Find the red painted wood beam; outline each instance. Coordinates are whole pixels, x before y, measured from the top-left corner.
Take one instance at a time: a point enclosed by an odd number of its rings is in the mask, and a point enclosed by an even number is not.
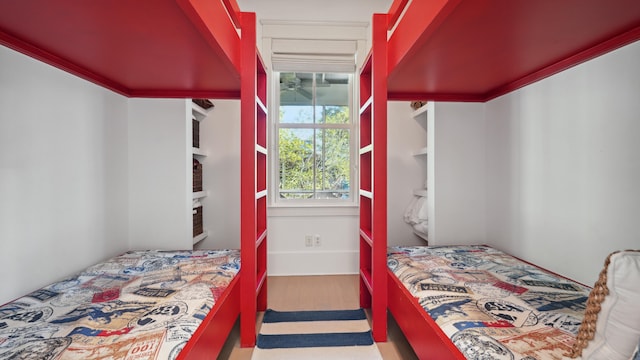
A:
[[[256,287],[258,283],[257,272],[257,207],[256,156],[257,130],[256,126],[257,114],[256,106],[257,78],[256,19],[255,13],[242,12],[241,17],[242,25],[241,54],[241,125],[240,158],[241,162],[240,175],[241,227],[240,231],[241,243],[241,310],[240,329],[241,337],[240,342],[242,347],[255,347],[256,335],[256,318],[257,310]]]
[[[634,29],[595,45],[543,68],[488,92],[482,96],[482,99],[477,101],[488,101],[553,75],[622,47],[640,40],[640,25]]]
[[[204,319],[191,338],[185,345],[175,360],[199,360],[210,359],[212,355],[219,354],[225,344],[226,340],[238,317],[240,308],[240,290],[239,277],[237,274],[227,288]]]
[[[375,342],[383,342],[387,340],[387,223],[387,106],[388,102],[387,93],[387,38],[388,14],[374,14],[372,22],[373,31],[372,40],[372,81],[373,85],[372,122],[372,165],[373,169],[372,195],[372,267],[371,271],[372,301],[371,307],[372,317],[372,334]]]
[[[0,30],[0,44],[23,54],[67,72],[75,75],[83,79],[110,90],[124,96],[129,96],[132,91],[121,84],[79,65],[73,61],[68,60],[14,36],[4,31]]]
[[[236,1],[234,0],[222,0],[225,7],[226,8],[229,15],[236,28],[241,29],[241,25],[240,16],[241,11]]]
[[[194,24],[211,48],[220,58],[229,59],[223,63],[229,66],[229,70],[240,74],[240,48],[238,45],[240,41],[240,37],[235,29],[228,20],[228,16],[234,12],[227,14],[227,10],[222,2],[206,0],[176,0],[185,13]]]
[[[446,19],[462,0],[434,0],[432,1],[412,1],[405,12],[403,17],[388,41],[388,50],[389,54],[388,63],[388,69],[387,73],[392,76],[394,68],[402,66],[402,62],[411,57],[415,51],[421,47]]]
[[[395,25],[405,8],[409,0],[394,0],[387,14],[389,15],[388,26],[388,30],[391,30]]]

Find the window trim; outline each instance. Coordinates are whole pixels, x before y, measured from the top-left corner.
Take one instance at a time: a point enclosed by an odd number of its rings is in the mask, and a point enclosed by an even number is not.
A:
[[[306,128],[310,129],[329,128],[345,128],[350,130],[350,174],[349,199],[280,199],[279,194],[279,149],[278,133],[280,128],[279,123],[280,92],[278,86],[280,73],[289,71],[271,71],[272,82],[271,111],[268,139],[269,138],[270,172],[268,185],[269,207],[291,208],[296,207],[312,208],[319,207],[358,207],[358,187],[359,182],[358,173],[358,108],[355,100],[357,86],[356,82],[358,78],[354,72],[347,73],[349,77],[349,104],[350,120],[349,124],[287,124],[286,128]],[[318,73],[319,71],[305,71]],[[329,73],[333,71],[325,71]]]

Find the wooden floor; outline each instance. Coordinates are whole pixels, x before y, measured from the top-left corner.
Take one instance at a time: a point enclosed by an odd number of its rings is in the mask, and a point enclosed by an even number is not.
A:
[[[268,277],[268,307],[275,310],[328,310],[355,309],[359,308],[359,284],[357,275],[334,275],[330,276],[302,276]],[[391,316],[389,315],[388,342],[376,344],[385,360],[418,359],[410,347]],[[239,329],[237,323],[218,359],[249,360],[254,348],[240,348],[239,343]],[[260,313],[257,320],[258,328],[261,321],[262,314]]]

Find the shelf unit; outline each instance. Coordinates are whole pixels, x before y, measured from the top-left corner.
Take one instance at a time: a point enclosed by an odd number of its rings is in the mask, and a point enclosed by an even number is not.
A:
[[[413,154],[413,156],[426,156],[428,152],[427,147],[426,147],[415,150],[412,154]]]
[[[425,146],[415,150],[412,155],[417,159],[419,167],[420,165],[423,170],[424,177],[421,179],[425,187],[418,189],[414,189],[413,195],[417,196],[426,197],[428,193],[426,184],[427,180],[427,164],[429,160],[429,153],[427,141],[427,123],[428,105],[425,104],[414,111],[411,115],[414,120],[420,124],[425,131],[424,140],[425,138]],[[419,230],[418,231],[414,225],[413,230],[414,234],[428,243],[428,231],[426,232]]]
[[[241,208],[241,309],[240,330],[242,347],[253,347],[256,341],[255,326],[257,311],[266,311],[267,305],[267,135],[267,70],[256,48],[256,17],[254,13],[241,13],[242,28],[241,67]]]
[[[187,120],[193,124],[194,119],[198,124],[204,120],[214,108],[214,107],[206,109],[195,103],[192,99],[186,100],[190,103],[191,113],[191,119]],[[199,144],[191,143],[192,157],[197,160],[202,164],[207,155],[207,151],[199,146],[203,144],[199,141]],[[196,208],[196,201],[205,197],[208,196],[208,191],[203,188],[203,191],[192,192],[192,196],[193,204],[192,209]],[[193,237],[193,244],[194,246],[204,240],[208,236],[209,232],[203,224],[203,232]],[[190,126],[191,130],[194,131],[193,126]]]
[[[375,342],[385,342],[387,337],[387,288],[386,284],[387,268],[386,260],[387,252],[387,138],[387,98],[386,75],[387,66],[386,47],[387,14],[373,14],[373,40],[372,48],[365,61],[359,76],[360,95],[359,126],[359,163],[360,169],[359,198],[360,212],[359,235],[360,261],[359,265],[360,281],[360,307],[371,309],[372,334]]]
[[[427,197],[427,190],[425,189],[414,189],[413,194],[416,196]]]

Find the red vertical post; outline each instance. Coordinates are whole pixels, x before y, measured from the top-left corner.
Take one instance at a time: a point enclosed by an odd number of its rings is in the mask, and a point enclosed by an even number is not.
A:
[[[377,342],[383,342],[387,340],[387,98],[387,36],[388,14],[374,14],[372,24],[373,31],[372,38],[372,120],[372,206],[372,275],[372,302],[371,306],[373,339]]]
[[[371,188],[372,172],[371,150],[372,144],[372,119],[371,115],[372,99],[372,82],[371,71],[372,55],[371,51],[367,56],[360,71],[359,82],[360,91],[359,102],[359,167],[360,171],[359,178],[359,247],[360,299],[359,303],[361,308],[371,308],[371,300],[372,296],[371,285],[371,260],[372,256],[371,223],[372,217],[371,208],[372,204],[371,199],[372,186]]]
[[[256,35],[256,18],[255,13],[242,12],[240,16],[242,25],[241,48],[241,98],[241,127],[240,152],[241,168],[240,181],[241,265],[241,309],[240,319],[241,347],[255,347],[256,335],[256,324],[257,304],[256,300],[257,262],[256,240],[257,234],[256,167],[256,144],[257,138],[256,119],[257,115],[256,106],[257,76],[256,72],[257,60]]]

